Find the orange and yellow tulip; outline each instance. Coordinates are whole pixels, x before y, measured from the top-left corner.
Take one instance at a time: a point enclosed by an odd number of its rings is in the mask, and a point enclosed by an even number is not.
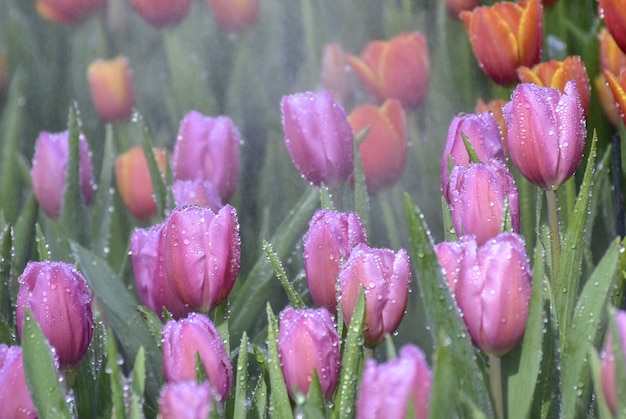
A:
[[[87,76],[94,105],[98,113],[102,119],[108,122],[115,122],[129,118],[132,113],[135,102],[135,96],[132,78],[132,73],[127,59],[121,55],[116,58],[111,60],[96,60],[89,67],[87,71]]]

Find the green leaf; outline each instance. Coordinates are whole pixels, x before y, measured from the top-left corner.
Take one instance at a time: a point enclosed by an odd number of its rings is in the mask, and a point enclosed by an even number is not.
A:
[[[474,147],[468,138],[465,134],[466,133],[461,133],[462,139],[465,147],[469,156],[471,164],[472,163],[481,163],[481,162]]]
[[[47,243],[39,225],[40,224],[35,225],[36,232],[35,243],[36,241],[37,249],[38,261],[42,261],[49,260],[51,257]]]
[[[369,215],[369,197],[365,180],[365,176],[363,170],[361,157],[359,149],[359,145],[364,139],[369,131],[369,126],[355,137],[354,160],[354,210],[359,216],[364,227],[367,228],[370,222]]]
[[[146,355],[146,401],[150,407],[155,408],[159,393],[162,374],[162,354],[142,317],[135,309],[137,302],[118,276],[111,269],[105,261],[73,241],[71,245],[73,253],[88,284],[98,300],[99,305],[108,324],[113,330],[121,346],[121,351],[127,363],[135,359],[140,348],[144,348]]]
[[[278,327],[276,319],[269,304],[267,306],[268,328],[268,349],[269,355],[268,364],[270,383],[270,391],[271,407],[274,417],[285,418],[293,418],[293,413],[291,409],[290,401],[282,372],[278,348]]]
[[[287,295],[292,306],[296,309],[300,309],[305,308],[305,304],[289,280],[280,260],[274,251],[271,243],[264,240],[263,243],[263,248],[275,271],[277,276]]]
[[[454,417],[458,409],[458,398],[449,396],[457,392],[457,385],[458,379],[455,372],[456,370],[452,357],[451,345],[449,340],[443,333],[440,334],[433,358],[434,362],[432,379],[431,396],[429,404],[429,418],[433,419],[442,418],[450,418]]]
[[[443,195],[441,199],[442,203],[442,209],[443,221],[445,237],[445,241],[453,242],[457,240],[457,238],[452,219],[451,212],[448,205]]]
[[[111,125],[107,123],[103,154],[103,161],[98,185],[91,209],[90,225],[91,227],[91,247],[96,255],[103,258],[107,257],[111,232],[111,223],[112,215],[110,210],[113,206],[113,195],[111,191],[111,186],[113,181],[114,161],[113,129]]]
[[[365,326],[365,297],[364,290],[362,287],[359,295],[348,330],[346,339],[344,344],[338,388],[334,401],[335,406],[332,417],[342,419],[354,417],[354,408],[356,399],[357,385],[360,373],[360,366],[363,362],[363,333]]]
[[[144,417],[141,407],[141,400],[142,402],[145,388],[145,352],[142,346],[137,353],[133,369],[132,380],[131,409],[130,417],[134,419],[138,419]]]
[[[333,202],[328,186],[324,184],[323,183],[320,187],[320,200],[321,208],[327,210],[335,210]]]
[[[313,372],[308,394],[303,398],[296,408],[296,417],[309,418],[313,419],[326,417],[324,405],[324,397],[322,393],[319,377],[316,369]]]
[[[58,378],[58,372],[54,362],[52,352],[47,340],[29,309],[25,308],[22,338],[23,363],[26,380],[31,396],[39,417],[50,418],[70,418],[70,411]]]
[[[441,270],[431,237],[420,210],[415,206],[410,196],[406,193],[405,202],[412,248],[412,260],[414,271],[418,273],[421,301],[424,305],[433,339],[437,339],[441,333],[450,340],[450,356],[455,367],[455,374],[458,379],[459,391],[465,391],[468,395],[487,416],[493,416],[492,406],[484,377],[478,366],[474,350],[465,325],[459,314]]]
[[[264,418],[268,417],[267,409],[267,401],[268,397],[267,390],[267,385],[264,379],[260,378],[258,381],[252,397],[252,401],[253,407],[252,412],[254,412],[258,418]]]
[[[38,206],[34,196],[31,195],[22,209],[14,228],[13,244],[14,248],[13,259],[13,271],[21,273],[25,267],[28,261],[34,258],[33,254],[35,243],[34,237]]]
[[[111,396],[112,407],[111,418],[118,419],[122,419],[126,417],[124,398],[124,393],[122,387],[122,375],[118,361],[119,356],[118,353],[116,343],[111,330],[109,328],[108,335],[109,337],[107,345],[108,358],[107,365],[107,370],[110,376]]]
[[[230,337],[228,325],[228,317],[229,313],[228,306],[228,299],[215,308],[212,321],[217,330],[221,337],[226,349],[226,353],[230,353]]]
[[[594,347],[590,345],[588,355],[590,359],[590,364],[592,372],[595,393],[596,411],[599,419],[613,419],[613,416],[606,402],[602,386],[601,377],[601,371],[600,360]]]
[[[160,169],[158,165],[154,154],[152,137],[144,121],[143,117],[139,114],[135,112],[133,119],[139,131],[150,174],[154,195],[157,207],[157,212],[159,219],[163,218],[167,209],[167,189]]]
[[[246,419],[247,415],[247,408],[246,410],[247,400],[248,368],[248,364],[247,360],[248,354],[248,338],[245,330],[240,343],[236,374],[233,419]]]
[[[139,313],[146,324],[155,342],[159,348],[162,348],[162,334],[161,332],[164,325],[155,313],[147,307],[142,305],[138,305],[134,307]]]
[[[11,296],[11,289],[10,285],[11,277],[11,266],[13,255],[13,235],[10,226],[8,224],[4,225],[0,234],[0,316],[8,328],[13,324],[13,318]]]
[[[566,344],[561,348],[562,364],[562,380],[564,417],[576,417],[584,412],[588,403],[591,390],[589,383],[590,376],[587,355],[589,345],[597,345],[600,338],[600,327],[604,308],[609,298],[612,286],[616,277],[619,260],[619,241],[615,240],[608,249],[604,256],[586,282],[576,306],[570,326],[566,333]]]

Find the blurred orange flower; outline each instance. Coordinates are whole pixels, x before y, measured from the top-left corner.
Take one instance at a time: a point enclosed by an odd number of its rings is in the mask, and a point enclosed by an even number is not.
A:
[[[97,10],[104,8],[107,4],[107,0],[36,0],[36,9],[39,14],[46,19],[59,23],[68,24],[75,24],[79,23],[89,15]]]
[[[114,122],[126,119],[130,117],[135,101],[134,89],[131,74],[132,74],[127,58],[122,56],[109,60],[96,60],[89,67],[87,71],[87,77],[89,82],[93,103],[101,118],[108,122]]]
[[[258,19],[260,4],[260,0],[207,0],[208,5],[216,20],[219,26],[223,29],[230,32],[242,32],[255,24]]]
[[[626,65],[626,55],[619,47],[607,29],[603,28],[599,34],[600,48],[600,66],[603,71],[608,71],[615,75],[620,74],[620,69]],[[614,126],[618,126],[620,122],[621,118],[612,92],[603,73],[600,73],[594,80],[594,85],[598,94],[600,102],[605,114]]]

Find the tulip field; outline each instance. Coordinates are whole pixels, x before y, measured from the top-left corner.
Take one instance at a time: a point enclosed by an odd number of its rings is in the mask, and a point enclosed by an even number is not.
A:
[[[626,272],[623,151],[626,128],[626,2],[615,0],[5,0],[0,3],[0,418],[363,418],[626,418]]]

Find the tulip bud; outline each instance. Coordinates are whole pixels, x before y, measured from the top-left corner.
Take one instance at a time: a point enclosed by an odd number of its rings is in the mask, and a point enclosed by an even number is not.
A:
[[[472,340],[481,350],[489,354],[502,355],[517,345],[522,339],[525,330],[531,293],[532,274],[522,238],[514,233],[503,233],[479,247],[473,236],[464,236],[461,240],[463,249],[459,273],[455,291],[455,297]]]
[[[216,214],[223,206],[217,190],[212,182],[199,180],[175,180],[172,186],[175,204],[176,207],[181,207],[195,205],[209,208]]]
[[[346,181],[353,172],[354,158],[353,132],[344,110],[328,92],[316,93],[306,92],[283,97],[281,102],[282,118],[286,146],[292,161],[303,177],[318,187],[322,182],[332,187],[337,186]]]
[[[36,0],[36,9],[39,14],[46,19],[59,23],[68,24],[78,24],[96,11],[106,7],[107,0]]]
[[[519,66],[531,67],[538,63],[541,57],[543,38],[543,17],[541,0],[529,0],[518,2],[501,1],[491,6],[476,7],[473,11],[463,11],[460,16],[468,33],[474,53],[481,68],[492,80],[501,85],[507,85],[513,83],[518,79],[516,71]]]
[[[119,55],[117,58],[109,60],[97,60],[91,63],[87,71],[87,76],[94,105],[98,113],[103,120],[107,122],[116,122],[128,119],[131,115],[135,102],[135,96],[131,70],[127,58]]]
[[[435,251],[437,255],[439,263],[450,290],[450,292],[454,295],[458,278],[463,246],[458,242],[443,242],[435,245]]]
[[[617,410],[617,403],[616,370],[617,366],[615,360],[615,356],[612,333],[610,329],[608,329],[602,354],[601,355],[601,377],[602,389],[608,406],[614,415]],[[615,320],[619,333],[619,337],[624,357],[626,358],[626,328],[626,312],[621,310],[617,310]]]
[[[481,162],[486,162],[494,158],[504,160],[506,159],[501,132],[494,116],[488,112],[478,114],[460,114],[453,119],[449,127],[447,140],[441,161],[441,169],[442,191],[446,202],[450,203],[449,181],[450,165],[467,167],[470,163],[470,158],[463,139],[463,134],[473,147]]]
[[[216,214],[207,208],[197,207],[175,208],[165,223],[165,236],[162,243],[162,250],[165,260],[165,269],[170,286],[179,299],[193,310],[207,312],[224,301],[233,287],[240,265],[240,247],[239,228],[236,211],[232,206],[226,205]]]
[[[231,392],[232,378],[232,367],[222,339],[212,322],[204,315],[197,313],[192,313],[185,319],[177,321],[171,320],[166,323],[162,330],[163,342],[163,369],[166,382],[173,383],[196,380],[196,352],[199,356],[206,371],[208,380],[214,390],[214,394],[218,402],[225,402]]]
[[[183,119],[180,124],[172,162],[175,178],[181,180],[192,180],[196,179],[211,181],[217,189],[222,202],[227,202],[232,196],[237,185],[239,170],[239,150],[242,137],[231,119],[223,116],[215,118],[207,117],[196,111],[191,111]]]
[[[377,98],[381,103],[387,99],[396,99],[401,102],[403,106],[409,109],[414,109],[420,106],[426,98],[430,74],[430,56],[425,36],[418,32],[400,34],[388,41],[373,41],[368,44],[360,57],[347,56],[347,61],[360,79]]]
[[[138,218],[146,218],[155,214],[157,210],[150,173],[144,150],[142,146],[135,146],[117,157],[115,166],[117,187],[121,197],[125,205],[134,216]],[[155,160],[163,173],[165,171],[167,156],[165,149],[153,148]]]
[[[192,0],[132,0],[132,5],[139,14],[146,22],[154,27],[159,28],[176,25],[187,16],[191,7]]]
[[[375,347],[389,334],[393,333],[398,327],[406,309],[411,278],[409,260],[407,253],[403,248],[395,254],[389,249],[373,249],[364,244],[358,244],[352,251],[349,258],[341,270],[339,276],[341,288],[341,305],[346,324],[349,325],[362,287],[365,292],[365,344],[370,347]]]
[[[207,0],[209,7],[219,26],[224,30],[230,32],[239,33],[244,31],[255,24],[258,18],[260,7],[260,0]]]
[[[586,126],[580,101],[574,82],[570,81],[565,86],[563,95],[555,89],[525,83],[517,86],[512,95],[511,101],[505,105],[504,111],[509,139],[509,153],[514,164],[524,177],[539,188],[555,190],[574,174],[582,159],[586,135]]]
[[[390,98],[379,108],[372,105],[364,105],[357,108],[350,114],[349,119],[353,132],[358,133],[369,126],[367,134],[359,146],[360,155],[367,188],[371,193],[375,193],[396,183],[402,176],[406,160],[406,155],[408,143],[407,138],[405,113],[399,101]]]
[[[337,298],[338,276],[342,265],[348,258],[354,246],[359,243],[367,243],[366,232],[357,213],[343,213],[326,210],[319,210],[314,215],[309,224],[309,229],[304,237],[304,266],[311,296],[315,305],[327,308],[332,313],[337,313]]]
[[[576,81],[576,88],[578,92],[584,112],[585,117],[587,116],[590,104],[591,90],[590,84],[585,65],[579,56],[570,56],[562,61],[553,60],[535,65],[532,69],[525,66],[519,67],[517,71],[519,79],[522,83],[533,83],[541,86],[557,88],[563,94],[566,83],[571,80]]]
[[[36,142],[31,172],[31,180],[34,195],[39,205],[50,218],[57,218],[60,214],[64,188],[65,188],[67,166],[69,158],[69,131],[54,134],[42,131]],[[93,194],[93,173],[89,147],[82,133],[79,137],[79,180],[83,198],[85,203],[89,204]]]
[[[412,344],[408,344],[400,350],[399,358],[390,360],[385,363],[377,365],[374,359],[367,360],[358,392],[356,407],[356,419],[362,419],[406,418],[409,404],[413,403],[415,418],[426,419],[428,417],[432,379],[432,374],[422,350]]]
[[[599,0],[598,4],[599,8],[598,14],[603,20],[608,30],[622,51],[626,52],[626,9],[622,1],[606,0]]]
[[[350,83],[347,70],[346,56],[340,45],[332,43],[325,46],[323,53],[320,77],[323,86],[327,90],[340,102],[344,104],[352,98],[353,94]]]
[[[340,353],[339,349],[340,339],[330,314],[325,308],[297,310],[288,306],[281,314],[279,330],[279,353],[283,374],[290,397],[295,400],[296,392],[307,394],[312,381],[313,371],[317,372],[322,392],[326,401],[330,399],[338,383],[340,366]]]
[[[213,395],[210,384],[207,382],[197,384],[193,381],[187,381],[178,383],[169,383],[164,386],[161,391],[159,401],[159,419],[180,419],[185,418],[192,419],[209,418],[213,401]]]
[[[163,238],[163,225],[159,224],[148,229],[135,229],[131,235],[130,244],[131,257],[137,290],[142,304],[148,307],[163,320],[163,308],[167,309],[176,319],[184,317],[191,311],[174,293],[170,286],[165,273],[164,264],[164,258],[161,251],[161,242]]]
[[[480,246],[500,233],[505,215],[505,208],[508,200],[508,214],[511,220],[513,231],[519,233],[520,229],[520,218],[519,195],[513,177],[504,164],[495,159],[486,164],[472,164],[467,168],[460,166],[455,167],[451,173],[449,189],[450,207],[452,219],[457,236],[472,234],[476,236],[476,240]]]
[[[94,325],[94,320],[91,308],[91,296],[84,278],[73,266],[62,262],[29,262],[22,275],[18,279],[19,287],[17,299],[17,319],[18,331],[21,338],[24,320],[24,309],[29,308],[50,344],[55,350],[61,367],[69,366],[77,364],[86,352],[91,341]]]
[[[23,365],[22,349],[18,346],[8,346],[5,344],[0,344],[0,407],[0,419],[17,419],[37,418],[37,413],[28,389],[24,372]]]

